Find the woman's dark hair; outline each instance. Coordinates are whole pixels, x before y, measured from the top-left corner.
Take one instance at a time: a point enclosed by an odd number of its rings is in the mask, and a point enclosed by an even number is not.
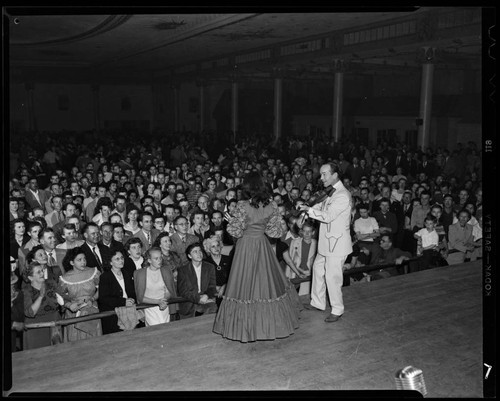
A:
[[[118,253],[119,253],[123,256],[126,257],[124,250],[117,247],[113,248],[113,246],[110,251],[109,258],[111,259]]]
[[[34,257],[36,252],[41,249],[43,250],[44,249],[42,245],[38,245],[36,246],[35,246],[30,250],[26,256],[26,264],[28,264],[34,261]]]
[[[161,241],[163,237],[168,237],[170,236],[169,232],[165,232],[165,231],[159,234],[153,244],[152,247],[156,247],[160,248]]]
[[[126,242],[124,246],[125,250],[128,251],[130,250],[131,245],[136,244],[140,244],[140,245],[142,249],[143,245],[141,239],[137,237],[130,237]]]
[[[63,259],[62,264],[66,272],[71,270],[74,268],[73,267],[70,262],[74,260],[78,254],[85,254],[82,248],[80,247],[76,247],[74,248],[68,249],[66,254]]]
[[[268,193],[267,188],[263,180],[261,175],[257,172],[252,171],[244,176],[244,180],[242,186],[242,200],[250,200],[250,205],[256,208],[258,208],[261,203],[265,206],[270,203],[271,199],[271,195]]]

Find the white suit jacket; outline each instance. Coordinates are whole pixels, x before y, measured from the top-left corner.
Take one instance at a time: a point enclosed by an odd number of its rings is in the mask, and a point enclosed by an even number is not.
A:
[[[318,253],[324,256],[330,256],[343,257],[352,253],[352,243],[350,231],[351,204],[352,200],[350,192],[346,189],[340,181],[333,185],[335,190],[333,194],[321,203],[314,206],[308,211],[308,216],[321,222],[318,239]]]

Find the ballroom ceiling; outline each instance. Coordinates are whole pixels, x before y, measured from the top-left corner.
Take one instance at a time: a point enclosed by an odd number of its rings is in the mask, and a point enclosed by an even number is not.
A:
[[[331,8],[325,12],[289,12],[229,13],[189,12],[174,14],[166,8],[145,13],[132,9],[116,8],[114,14],[76,10],[39,9],[31,13],[29,9],[4,8],[4,15],[8,15],[8,56],[12,81],[43,80],[96,81],[114,79],[132,82],[154,82],[187,75],[192,78],[197,76],[228,77],[237,68],[239,73],[257,78],[269,76],[272,71],[293,71],[299,76],[313,77],[317,74],[332,73],[334,59],[345,59],[354,71],[368,74],[376,72],[403,73],[419,66],[419,48],[428,47],[437,49],[433,56],[444,67],[479,68],[481,61],[480,8],[455,8],[409,7],[396,10],[386,10],[379,8],[343,11]]]

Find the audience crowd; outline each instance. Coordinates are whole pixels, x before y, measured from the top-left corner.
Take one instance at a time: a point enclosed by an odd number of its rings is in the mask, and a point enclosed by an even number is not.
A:
[[[290,138],[285,142],[273,144],[264,136],[248,136],[233,144],[222,135],[185,133],[171,136],[148,136],[64,132],[27,135],[22,142],[13,141],[10,156],[9,199],[11,275],[12,351],[70,341],[217,312],[230,273],[232,250],[236,241],[226,230],[226,216],[231,215],[240,196],[242,180],[249,171],[260,171],[281,211],[286,232],[279,240],[269,238],[287,277],[309,277],[316,252],[318,225],[309,219],[298,229],[298,205],[311,201],[322,187],[318,171],[324,162],[333,162],[341,168],[343,184],[352,194],[351,232],[354,250],[345,263],[344,270],[367,265],[381,266],[375,270],[345,276],[347,285],[482,258],[482,175],[480,154],[475,143],[457,144],[455,149],[413,149],[402,143],[380,143],[373,147],[349,141],[334,143],[327,137]],[[64,326],[64,336],[53,328],[25,329],[24,324],[78,317],[116,309],[117,316]],[[301,295],[309,293],[309,284],[304,282],[295,286]],[[140,303],[157,305],[140,313],[134,306]],[[169,304],[168,299],[182,297],[188,302]]]

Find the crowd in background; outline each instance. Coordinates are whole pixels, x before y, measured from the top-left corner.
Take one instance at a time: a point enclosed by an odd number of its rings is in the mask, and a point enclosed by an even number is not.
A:
[[[482,166],[479,152],[474,142],[458,143],[454,149],[413,149],[401,143],[381,143],[371,146],[346,140],[335,144],[329,137],[302,138],[296,137],[272,144],[266,136],[252,135],[232,141],[226,135],[185,133],[170,136],[152,135],[60,132],[56,133],[34,133],[12,138],[10,158],[9,199],[13,350],[34,348],[62,341],[72,341],[138,327],[164,323],[215,312],[220,303],[231,267],[231,258],[235,240],[226,230],[227,218],[234,211],[245,175],[259,170],[281,212],[286,233],[278,240],[270,239],[288,278],[309,277],[316,250],[317,223],[308,220],[299,230],[299,204],[314,202],[322,188],[318,170],[324,163],[331,162],[339,165],[344,185],[352,194],[351,231],[354,247],[344,266],[345,270],[365,265],[380,265],[381,269],[347,276],[348,283],[359,283],[402,274],[405,261],[413,262],[405,268],[411,272],[482,258]],[[24,323],[46,322],[113,310],[116,315],[65,326],[63,333],[55,327],[24,330]],[[130,307],[141,303],[158,305],[142,313]],[[296,285],[299,296],[309,293],[308,282]],[[182,297],[189,302],[168,304],[171,297]]]

